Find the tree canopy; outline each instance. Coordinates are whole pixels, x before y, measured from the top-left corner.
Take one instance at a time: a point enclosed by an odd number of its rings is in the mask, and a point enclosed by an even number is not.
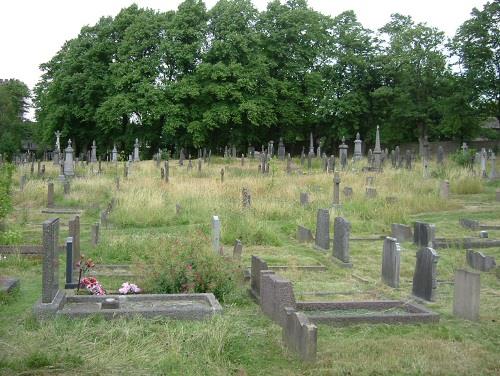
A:
[[[499,2],[486,3],[482,11],[474,9],[469,20],[462,25],[453,40],[448,42],[442,32],[424,23],[416,23],[408,16],[396,14],[377,33],[367,29],[357,20],[355,12],[347,11],[332,18],[310,8],[305,0],[270,1],[265,11],[259,12],[249,0],[221,0],[208,12],[203,0],[185,0],[176,11],[160,12],[132,5],[113,17],[102,18],[93,26],[84,26],[77,37],[67,42],[51,60],[41,66],[44,73],[35,90],[37,119],[48,142],[56,130],[62,131],[63,139],[72,138],[80,149],[86,149],[95,138],[100,153],[111,149],[114,144],[128,152],[138,137],[151,155],[158,147],[171,149],[208,147],[215,148],[231,144],[243,150],[249,145],[259,146],[282,136],[288,144],[304,146],[311,131],[323,141],[328,151],[344,136],[352,140],[359,131],[366,140],[373,140],[376,126],[380,126],[385,141],[392,144],[419,139],[461,138],[474,136],[481,118],[499,115]],[[452,62],[459,62],[460,71],[453,66]]]

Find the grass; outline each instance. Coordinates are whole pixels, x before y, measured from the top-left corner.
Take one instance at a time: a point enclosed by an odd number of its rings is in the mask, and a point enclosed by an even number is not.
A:
[[[330,254],[315,251],[310,245],[296,243],[295,232],[298,224],[314,229],[317,208],[330,208],[331,219],[340,214],[352,222],[352,236],[363,238],[390,233],[390,224],[423,220],[436,224],[438,237],[478,236],[476,232],[460,227],[457,219],[465,217],[499,225],[500,203],[493,201],[500,182],[483,181],[451,163],[439,168],[431,166],[432,178],[423,180],[419,164],[414,171],[386,169],[383,174],[341,171],[341,191],[345,185],[353,188],[353,197],[347,202],[341,193],[342,208],[331,209],[333,177],[322,172],[317,162],[312,173],[301,174],[299,160],[294,160],[296,170],[290,175],[285,174],[285,162],[273,161],[270,176],[257,174],[258,161],[247,160],[243,167],[239,162],[214,158],[198,172],[196,163],[191,171],[170,161],[170,183],[161,182],[159,170],[151,160],[134,164],[127,179],[123,179],[123,167],[103,163],[104,173],[96,176],[88,166],[78,166],[69,195],[64,195],[62,184],[55,183],[55,207],[82,208],[81,225],[82,252],[102,264],[131,264],[139,276],[131,281],[148,288],[147,277],[154,274],[152,266],[167,265],[172,257],[188,248],[202,255],[210,251],[210,224],[212,215],[218,215],[222,222],[222,241],[225,253],[230,255],[236,238],[243,242],[242,267],[250,265],[251,254],[262,256],[270,265],[288,265],[290,269],[279,273],[293,282],[297,300],[331,300],[410,299],[416,248],[410,243],[402,244],[401,289],[391,289],[380,281],[382,241],[352,241],[350,246],[353,269],[343,269],[332,262]],[[423,325],[359,325],[343,328],[320,325],[318,333],[318,360],[311,364],[302,363],[281,344],[281,329],[269,320],[246,295],[241,268],[234,267],[235,288],[224,299],[222,316],[201,322],[175,321],[164,319],[147,320],[139,318],[105,321],[98,317],[75,320],[61,318],[37,323],[30,310],[41,294],[41,261],[14,255],[0,261],[0,274],[20,277],[22,285],[15,294],[0,298],[0,374],[157,375],[360,375],[402,374],[495,375],[500,373],[499,281],[494,272],[481,274],[481,321],[472,323],[452,316],[453,286],[449,283],[457,269],[465,267],[465,251],[458,249],[439,250],[437,301],[427,306],[441,315],[440,323]],[[0,235],[1,244],[41,244],[41,222],[52,216],[40,213],[46,204],[46,180],[58,176],[58,167],[46,162],[47,178],[29,177],[23,192],[19,191],[19,178],[30,170],[19,168],[14,177],[14,210],[5,221],[9,231]],[[96,248],[90,247],[90,228],[113,197],[117,200],[108,229],[101,229],[101,242]],[[375,176],[376,199],[367,199],[364,195],[367,176]],[[125,280],[114,276],[100,279],[109,291],[117,290]],[[440,199],[439,192],[440,181],[450,180],[451,195],[449,200]],[[247,187],[252,197],[252,207],[242,209],[241,189]],[[328,269],[321,272],[302,271],[294,266],[322,264]],[[60,242],[67,234],[67,224],[72,215],[61,215]],[[311,204],[306,208],[299,205],[299,192],[309,192]],[[482,250],[500,260],[500,248]],[[60,257],[60,276],[62,284],[64,257]],[[225,168],[224,184],[220,182],[220,168]],[[117,173],[120,177],[120,190],[114,185]],[[499,238],[500,232],[490,231],[490,237]],[[181,204],[181,214],[176,214],[175,205]],[[386,197],[395,197],[397,202],[389,203]]]

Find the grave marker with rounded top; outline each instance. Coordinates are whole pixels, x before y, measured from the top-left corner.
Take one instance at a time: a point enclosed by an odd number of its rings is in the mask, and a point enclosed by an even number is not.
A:
[[[315,247],[321,250],[329,251],[330,247],[330,238],[329,234],[330,218],[328,209],[318,209],[317,214],[316,232],[315,241]]]
[[[349,239],[351,228],[350,222],[345,219],[341,217],[336,217],[334,221],[334,231],[333,254],[333,258],[339,260],[341,266],[351,268],[352,264],[350,260],[349,249]]]
[[[412,291],[415,296],[428,301],[434,301],[435,297],[435,291],[437,287],[437,264],[439,257],[436,251],[428,246],[419,250],[416,255],[416,262],[415,271],[413,277],[413,284]]]
[[[400,266],[400,257],[401,253],[400,246],[396,239],[391,237],[386,237],[384,241],[383,247],[382,264],[382,280],[388,285],[394,288],[399,288]]]

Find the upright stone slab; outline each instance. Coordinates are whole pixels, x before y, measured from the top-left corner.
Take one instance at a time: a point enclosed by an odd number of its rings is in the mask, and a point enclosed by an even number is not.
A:
[[[376,198],[377,196],[377,192],[376,188],[370,187],[366,187],[366,189],[365,194],[366,198]]]
[[[77,287],[78,283],[74,281],[74,272],[73,267],[77,261],[73,259],[73,240],[70,236],[66,240],[65,249],[66,247],[66,270],[65,289],[73,289]]]
[[[261,272],[260,291],[260,303],[262,311],[274,321],[281,326],[285,325],[286,320],[285,307],[295,307],[296,303],[291,282],[273,273]]]
[[[315,243],[315,247],[326,251],[330,249],[330,241],[329,230],[330,224],[329,226],[330,220],[329,213],[328,209],[318,209],[317,216],[316,230]]]
[[[90,162],[92,163],[96,163],[97,162],[96,147],[96,143],[94,139],[91,148],[91,158]]]
[[[118,160],[118,152],[116,148],[116,145],[113,146],[112,155],[112,162],[117,162]]]
[[[309,203],[309,196],[307,192],[301,192],[300,195],[300,204],[303,206],[307,206]]]
[[[286,154],[285,148],[282,137],[280,137],[279,141],[278,152],[278,156],[281,161],[283,161],[285,158],[285,152]]]
[[[437,151],[437,157],[436,159],[438,164],[441,165],[443,164],[444,160],[444,150],[442,146],[440,145],[439,144]]]
[[[362,139],[361,141],[359,131],[356,135],[356,139],[354,142],[355,146],[354,147],[354,159],[355,161],[359,161],[362,157]]]
[[[251,260],[251,282],[250,280],[251,288],[251,292],[254,297],[258,300],[260,299],[260,286],[261,272],[266,271],[270,272],[267,264],[264,260],[257,256],[252,255]]]
[[[490,159],[491,165],[490,173],[489,175],[489,179],[493,179],[492,180],[497,178],[496,167],[496,157],[494,153],[492,152]]]
[[[243,248],[241,240],[237,239],[235,242],[235,244],[233,250],[233,258],[238,260],[242,260],[241,259]]]
[[[435,238],[435,225],[417,221],[414,225],[414,244],[420,247],[433,247],[434,242]]]
[[[335,173],[334,175],[333,184],[334,182],[333,197],[333,205],[339,205],[340,203],[340,182],[341,182],[340,178],[339,173]]]
[[[334,221],[334,232],[333,251],[333,255],[334,259],[340,260],[340,265],[344,267],[352,267],[352,264],[350,260],[349,249],[349,239],[351,228],[350,222],[345,219],[341,217],[336,217]]]
[[[97,221],[95,224],[91,226],[91,243],[95,248],[99,242],[99,224]]]
[[[464,270],[457,270],[455,274],[454,295],[453,314],[458,317],[473,321],[479,321],[480,297],[480,273],[471,272]]]
[[[70,194],[70,183],[67,179],[65,182],[64,180],[63,186],[64,194],[66,195]]]
[[[52,303],[59,290],[59,280],[58,276],[59,268],[58,245],[59,231],[59,218],[51,219],[43,222],[43,247],[44,253],[43,258],[42,281],[42,303]]]
[[[399,288],[400,266],[400,257],[401,253],[400,246],[396,238],[386,237],[384,241],[383,247],[382,264],[382,279],[385,283],[391,287],[395,288]]]
[[[381,167],[381,152],[382,154],[380,143],[380,137],[379,126],[377,126],[376,133],[376,140],[375,147],[373,151],[373,157],[374,159],[373,164],[373,168],[378,171],[380,171]]]
[[[221,236],[221,224],[220,220],[218,216],[213,216],[212,219],[212,247],[214,251],[218,254],[222,253],[221,252],[220,238]]]
[[[468,265],[472,268],[480,271],[487,272],[495,268],[496,266],[496,262],[494,258],[490,256],[485,255],[481,252],[477,252],[469,248],[466,252],[466,260]]]
[[[243,189],[242,187],[242,204],[243,208],[250,208],[251,206],[251,196],[250,192],[248,188],[244,187]]]
[[[54,184],[53,182],[49,182],[48,184],[47,199],[47,207],[49,208],[53,208],[54,206]]]
[[[134,162],[138,162],[140,161],[139,150],[139,142],[137,138],[136,138],[134,146],[134,151],[133,160]]]
[[[282,331],[282,335],[283,341],[286,347],[298,354],[299,358],[304,361],[315,361],[317,352],[317,328],[314,324],[310,323],[308,319],[304,313],[295,311],[293,308],[288,307],[285,309],[286,321]]]
[[[347,165],[347,151],[348,147],[345,143],[345,137],[342,137],[342,143],[339,147],[339,157],[340,163],[342,167],[342,170],[346,170],[345,169]]]
[[[67,148],[65,150],[65,156],[63,170],[63,175],[69,177],[74,176],[74,162],[73,153],[74,151],[71,145],[71,139],[69,139]]]
[[[416,264],[413,279],[413,286],[412,291],[414,295],[428,301],[433,301],[435,296],[435,291],[437,287],[437,264],[439,257],[436,251],[428,246],[419,250],[416,255]]]
[[[70,220],[69,220],[68,224],[69,230],[69,235],[72,239],[72,243],[73,257],[72,257],[75,263],[79,261],[80,259],[80,217],[75,215],[74,219]]]
[[[397,239],[398,242],[402,242],[409,241],[413,240],[413,236],[412,232],[411,227],[403,224],[397,224],[393,223],[392,225],[391,223],[391,235],[392,237]]]
[[[445,200],[446,200],[449,198],[450,188],[449,182],[450,181],[446,180],[442,182],[441,181],[440,192],[440,197]]]
[[[297,240],[302,243],[305,242],[312,242],[314,239],[311,230],[300,225],[298,225],[297,228]]]
[[[346,199],[350,199],[352,197],[353,193],[353,189],[352,187],[346,186],[345,188],[344,186],[343,192],[344,196]]]

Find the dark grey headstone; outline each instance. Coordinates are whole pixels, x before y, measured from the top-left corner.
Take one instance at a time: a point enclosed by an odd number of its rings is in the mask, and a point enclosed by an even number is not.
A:
[[[403,224],[398,224],[394,223],[392,224],[391,225],[391,235],[392,237],[397,239],[398,243],[399,242],[411,241],[413,238],[411,227]]]
[[[300,242],[310,242],[314,240],[313,237],[311,230],[299,225],[298,224],[297,231],[297,240]]]
[[[434,301],[435,292],[437,285],[437,264],[439,257],[436,251],[428,246],[419,250],[416,255],[416,264],[413,279],[413,286],[412,291],[415,296],[430,301]]]
[[[261,298],[260,303],[262,311],[267,315],[275,322],[281,326],[285,325],[286,320],[285,307],[295,307],[295,299],[293,289],[291,282],[271,272],[263,271],[261,273],[260,288]]]
[[[351,198],[353,194],[353,190],[352,187],[346,186],[345,188],[344,186],[343,193],[345,198],[347,199]]]
[[[316,247],[323,250],[329,250],[330,246],[330,239],[329,230],[330,224],[329,213],[328,209],[318,209],[317,216],[315,244]]]
[[[309,203],[309,194],[306,192],[301,192],[300,195],[300,204],[303,206],[307,206]]]
[[[435,238],[435,225],[426,223],[417,221],[414,225],[414,234],[413,232],[414,244],[420,247],[433,247],[434,242]]]
[[[251,260],[251,291],[253,292],[255,297],[260,297],[260,281],[261,271],[269,270],[267,264],[264,260],[257,256],[252,255]]]
[[[49,208],[53,208],[54,206],[54,184],[51,182],[48,183],[47,200],[47,207]]]
[[[333,253],[333,257],[341,261],[345,267],[352,267],[352,264],[350,260],[349,249],[349,238],[350,234],[351,226],[350,222],[345,219],[341,217],[336,217],[334,221],[334,236]]]
[[[382,262],[382,280],[388,285],[394,288],[399,288],[400,264],[400,255],[401,253],[399,244],[395,238],[387,237],[384,241],[383,249]]]
[[[69,228],[69,235],[73,240],[72,251],[73,249],[73,257],[74,263],[80,261],[80,220],[79,216],[75,216],[73,220],[69,220],[68,226]]]
[[[482,252],[477,252],[470,249],[466,250],[466,259],[467,263],[471,268],[482,271],[487,272],[495,268],[497,263],[493,257],[484,255]]]
[[[54,299],[59,290],[59,280],[58,276],[59,266],[58,248],[59,228],[59,218],[51,219],[43,222],[43,245],[44,253],[43,258],[42,281],[42,303],[51,303]]]
[[[479,321],[480,296],[480,273],[471,272],[464,270],[457,270],[455,274],[454,295],[453,314],[458,317],[473,321]]]
[[[476,220],[466,219],[467,218],[463,218],[459,219],[459,222],[462,227],[467,228],[472,230],[476,230],[480,228],[480,222]]]
[[[316,359],[317,347],[317,327],[309,321],[303,312],[296,312],[292,307],[286,307],[285,310],[286,320],[282,330],[283,341],[286,347],[297,353],[300,359],[304,361],[313,361]]]

